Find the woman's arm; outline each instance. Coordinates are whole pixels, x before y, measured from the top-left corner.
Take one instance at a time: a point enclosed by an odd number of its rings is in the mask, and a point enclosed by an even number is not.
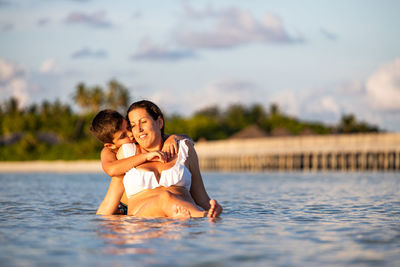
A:
[[[189,150],[188,157],[189,169],[192,175],[192,182],[190,192],[195,202],[205,210],[210,210],[210,198],[207,193],[204,185],[200,171],[197,153],[196,152],[193,146],[190,142],[185,142],[188,146]],[[222,212],[222,207],[216,202],[215,210],[218,214]]]
[[[122,180],[123,177],[112,177],[111,180],[108,190],[104,199],[100,205],[96,213],[98,215],[110,215],[114,214],[120,202],[122,196],[125,190],[123,185]]]

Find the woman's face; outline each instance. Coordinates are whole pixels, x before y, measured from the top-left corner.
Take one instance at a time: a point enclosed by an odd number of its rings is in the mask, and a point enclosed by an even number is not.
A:
[[[161,129],[163,125],[163,120],[159,117],[156,121],[150,116],[144,108],[138,108],[130,111],[128,115],[131,127],[132,133],[134,137],[141,147],[147,149],[158,148],[162,144]]]

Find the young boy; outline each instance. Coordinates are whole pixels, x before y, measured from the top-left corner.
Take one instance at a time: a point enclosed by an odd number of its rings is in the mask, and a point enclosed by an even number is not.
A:
[[[168,137],[164,144],[163,151],[155,151],[136,155],[120,159],[122,156],[117,157],[118,150],[123,144],[132,143],[134,140],[127,121],[121,114],[113,110],[106,109],[98,113],[93,120],[90,129],[93,135],[100,141],[104,143],[104,147],[101,152],[101,161],[103,169],[112,179],[105,197],[98,209],[96,214],[106,215],[119,214],[127,214],[127,199],[123,183],[123,177],[126,172],[135,167],[145,162],[154,161],[166,162],[167,159],[177,153],[178,149],[177,141],[187,137],[183,136],[172,135]],[[186,216],[186,211],[178,208],[177,212]]]

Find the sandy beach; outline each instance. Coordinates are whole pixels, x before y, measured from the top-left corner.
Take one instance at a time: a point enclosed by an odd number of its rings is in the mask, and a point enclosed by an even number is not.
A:
[[[30,172],[28,173],[37,172],[47,172],[70,173],[98,172],[102,172],[101,162],[96,160],[92,161],[44,161],[8,162],[6,161],[0,162],[0,173],[17,173]]]

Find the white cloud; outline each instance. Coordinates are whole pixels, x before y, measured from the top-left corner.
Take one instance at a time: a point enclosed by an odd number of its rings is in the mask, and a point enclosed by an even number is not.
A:
[[[378,125],[382,129],[399,131],[400,127],[400,57],[379,68],[366,79],[364,81],[354,80],[339,83],[335,85],[327,85],[323,88],[294,91],[286,91],[275,94],[271,99],[272,102],[276,102],[284,112],[302,119],[320,121],[327,123],[337,123],[342,115],[347,114],[354,114],[358,121],[365,121],[368,123]]]
[[[302,41],[302,38],[291,36],[285,28],[281,19],[275,15],[267,13],[261,21],[253,16],[251,12],[234,7],[224,9],[216,10],[211,7],[201,10],[197,10],[185,4],[184,9],[186,18],[190,18],[184,26],[176,31],[176,37],[179,44],[189,48],[228,48],[250,43],[292,43]]]
[[[272,103],[277,103],[284,113],[303,120],[318,121],[328,124],[337,124],[343,114],[354,114],[358,121],[365,121],[370,124],[378,125],[382,129],[393,131],[400,131],[400,59],[396,59],[380,68],[364,81],[352,80],[329,85],[319,88],[303,88],[303,90],[287,90],[278,92],[271,96],[267,96],[267,93],[260,90],[251,82],[233,78],[223,79],[211,82],[200,88],[188,90],[182,95],[171,93],[173,90],[165,90],[154,94],[154,100],[162,105],[168,113],[174,111],[188,115],[192,112],[208,106],[217,105],[223,109],[230,104],[239,103],[246,105],[253,103],[261,103],[267,107]]]
[[[14,97],[19,100],[20,106],[24,106],[28,103],[29,97],[28,91],[27,89],[28,85],[27,80],[27,73],[24,68],[14,63],[10,62],[0,58],[0,99],[5,100],[11,97]]]
[[[112,24],[106,17],[107,13],[103,10],[101,10],[91,14],[87,14],[82,12],[73,12],[69,13],[67,17],[65,19],[65,23],[70,24],[84,24],[92,27],[99,28],[108,28],[112,26]]]
[[[365,94],[365,87],[363,82],[356,80],[352,80],[354,81],[347,81],[340,84],[338,86],[336,90],[337,92],[338,93],[345,96],[348,95],[358,95],[360,96]]]
[[[44,60],[40,67],[39,71],[42,73],[54,73],[59,71],[59,68],[56,63],[55,59],[51,58]]]
[[[86,58],[105,58],[109,55],[108,54],[105,50],[101,49],[96,50],[86,47],[83,48],[74,52],[71,56],[71,57],[75,59]]]
[[[217,105],[225,109],[228,105],[236,103],[248,104],[262,101],[256,87],[253,83],[247,81],[231,78],[226,78],[208,84],[202,88],[194,91],[186,92],[185,101],[188,106],[187,108],[191,110],[191,111],[195,111],[208,106]]]
[[[369,77],[366,83],[366,91],[368,100],[371,105],[375,108],[379,110],[386,111],[400,111],[400,58],[398,58],[382,66],[374,73]]]
[[[15,66],[4,61],[5,60],[0,60],[0,81],[6,81],[10,79],[14,74],[14,70]]]
[[[5,60],[0,58],[0,82],[7,82],[17,77],[24,76],[26,71],[25,70],[24,68],[16,64],[14,64]]]
[[[338,104],[335,99],[331,96],[326,96],[322,98],[321,98],[319,102],[320,106],[320,110],[323,111],[334,114],[339,114],[340,112],[340,108]]]
[[[299,97],[292,91],[281,91],[273,96],[271,99],[271,103],[276,103],[284,113],[294,116],[298,116],[300,111],[300,105],[301,105]]]
[[[130,58],[133,60],[141,60],[164,61],[175,61],[195,57],[195,55],[192,51],[188,50],[178,49],[173,49],[166,45],[157,45],[152,42],[150,38],[143,38],[139,44],[138,51]]]
[[[158,105],[164,113],[164,115],[165,115],[171,114],[176,112],[180,114],[183,109],[184,111],[184,106],[182,103],[182,99],[180,99],[174,94],[170,92],[174,91],[170,89],[163,89],[165,90],[157,91],[152,93],[147,97],[143,97],[146,99],[150,99],[148,100],[152,101]]]
[[[11,81],[9,85],[13,93],[13,98],[14,96],[17,100],[18,99],[20,106],[26,106],[28,103],[29,99],[29,95],[27,89],[27,81],[24,79],[15,79]]]
[[[149,99],[153,101],[166,111],[167,114],[177,113],[185,115],[188,115],[203,108],[216,105],[223,109],[231,104],[240,103],[246,105],[256,103],[262,103],[263,101],[260,96],[261,95],[256,86],[252,83],[247,81],[230,78],[226,78],[211,82],[202,87],[189,89],[184,92],[177,92],[172,89],[165,88],[148,95]]]
[[[340,118],[343,107],[343,103],[339,102],[340,96],[334,92],[330,92],[322,89],[308,89],[310,90],[294,91],[288,90],[279,92],[271,97],[271,103],[277,103],[283,113],[302,119],[317,121],[321,121],[327,123],[336,123]]]

